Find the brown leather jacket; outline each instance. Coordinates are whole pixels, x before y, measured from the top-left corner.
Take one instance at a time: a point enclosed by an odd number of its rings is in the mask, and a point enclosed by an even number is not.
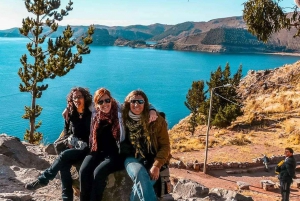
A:
[[[170,150],[170,142],[167,128],[167,124],[165,120],[162,116],[158,115],[158,117],[155,121],[150,123],[149,128],[150,135],[152,144],[155,150],[156,154],[153,165],[159,167],[157,168],[161,168],[164,164],[168,163],[171,157]]]
[[[146,156],[145,160],[150,162],[147,166],[146,168],[150,168],[153,165],[159,167],[157,168],[161,168],[164,164],[168,164],[171,157],[170,150],[170,142],[168,133],[167,128],[167,124],[164,118],[158,114],[158,119],[157,117],[156,121],[150,123],[149,126],[148,130],[150,135],[152,148],[153,148],[153,154],[148,153],[148,156]],[[125,128],[126,132],[126,136],[125,140],[121,142],[120,147],[120,154],[124,157],[134,156],[135,151],[129,139],[130,139],[128,131],[126,127]]]

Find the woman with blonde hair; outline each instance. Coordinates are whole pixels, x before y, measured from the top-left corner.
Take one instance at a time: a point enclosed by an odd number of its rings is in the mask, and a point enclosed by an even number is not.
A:
[[[160,168],[169,161],[170,153],[170,144],[167,129],[167,124],[164,118],[157,113],[158,117],[155,122],[149,122],[147,117],[149,116],[149,102],[145,93],[140,90],[134,90],[128,94],[128,95],[125,99],[123,113],[123,119],[126,135],[125,139],[121,144],[121,153],[126,159],[124,164],[127,172],[134,184],[130,198],[131,201],[139,200],[144,201],[152,201],[157,200],[153,186],[159,177]]]

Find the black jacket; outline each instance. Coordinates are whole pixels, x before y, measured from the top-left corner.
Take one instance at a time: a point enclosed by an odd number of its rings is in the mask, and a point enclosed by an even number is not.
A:
[[[287,158],[283,164],[279,169],[279,179],[282,181],[288,182],[292,182],[292,180],[295,176],[296,162],[294,156],[291,156]]]
[[[89,109],[87,107],[84,112],[82,118],[79,118],[79,115],[77,111],[74,111],[73,114],[69,114],[69,120],[65,121],[64,129],[64,133],[66,137],[67,137],[72,134],[79,139],[87,143],[89,142],[90,129],[91,117],[91,113]]]
[[[117,143],[113,135],[112,130],[112,125],[110,122],[109,124],[107,120],[102,120],[101,119],[100,124],[97,130],[96,142],[97,144],[97,151],[99,154],[100,152],[102,156],[107,157],[109,156],[112,157],[119,155],[119,149],[117,145]],[[91,131],[90,141],[91,139],[91,146],[93,143],[93,139],[92,135],[93,133]]]

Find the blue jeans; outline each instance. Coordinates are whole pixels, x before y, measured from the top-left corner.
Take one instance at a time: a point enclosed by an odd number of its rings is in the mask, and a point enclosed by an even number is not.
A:
[[[62,195],[63,201],[73,201],[72,179],[70,170],[72,165],[78,163],[76,162],[82,161],[88,152],[88,149],[83,150],[73,149],[68,149],[64,151],[63,151],[48,169],[45,170],[38,178],[39,181],[44,184],[48,184],[50,179],[52,181],[60,170],[61,177],[62,187]]]
[[[133,157],[127,157],[125,161],[125,167],[128,174],[134,183],[130,197],[130,201],[157,201],[157,199],[153,186],[154,185],[156,181],[155,180],[151,180],[149,175],[146,169],[139,161],[139,160]]]

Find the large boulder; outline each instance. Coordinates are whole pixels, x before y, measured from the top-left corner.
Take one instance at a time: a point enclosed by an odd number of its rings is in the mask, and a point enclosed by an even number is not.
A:
[[[12,164],[10,165],[16,165],[20,167],[27,168],[45,169],[45,168],[49,167],[50,164],[46,161],[41,159],[36,155],[28,151],[27,150],[26,148],[22,143],[19,138],[9,136],[5,134],[1,134],[0,137],[0,155],[2,155],[7,156],[0,159],[1,160],[5,160],[6,164],[8,162],[7,158],[5,158],[8,157]]]
[[[106,201],[110,201],[114,200],[123,201],[128,201],[130,196],[131,191],[133,184],[133,183],[127,173],[126,170],[122,170],[124,171],[119,171],[109,175],[107,184],[106,188],[104,192],[103,199],[101,200]]]
[[[209,192],[209,196],[211,200],[216,200],[233,201],[252,201],[254,200],[250,197],[245,196],[235,191],[219,188],[211,188]]]
[[[105,189],[102,200],[105,201],[110,201],[114,200],[121,201],[127,201],[130,196],[131,191],[133,184],[132,180],[131,179],[128,175],[125,169],[121,171],[118,171],[109,175],[107,181],[106,189]],[[71,173],[73,180],[73,188],[75,191],[76,195],[79,195],[80,191],[79,182],[79,176],[78,172],[80,168],[81,163],[78,163],[71,168]]]
[[[209,192],[209,189],[206,187],[192,180],[180,179],[174,188],[173,193],[173,194],[177,194],[173,196],[175,199],[185,198],[183,199],[190,198],[203,198],[207,196]]]

